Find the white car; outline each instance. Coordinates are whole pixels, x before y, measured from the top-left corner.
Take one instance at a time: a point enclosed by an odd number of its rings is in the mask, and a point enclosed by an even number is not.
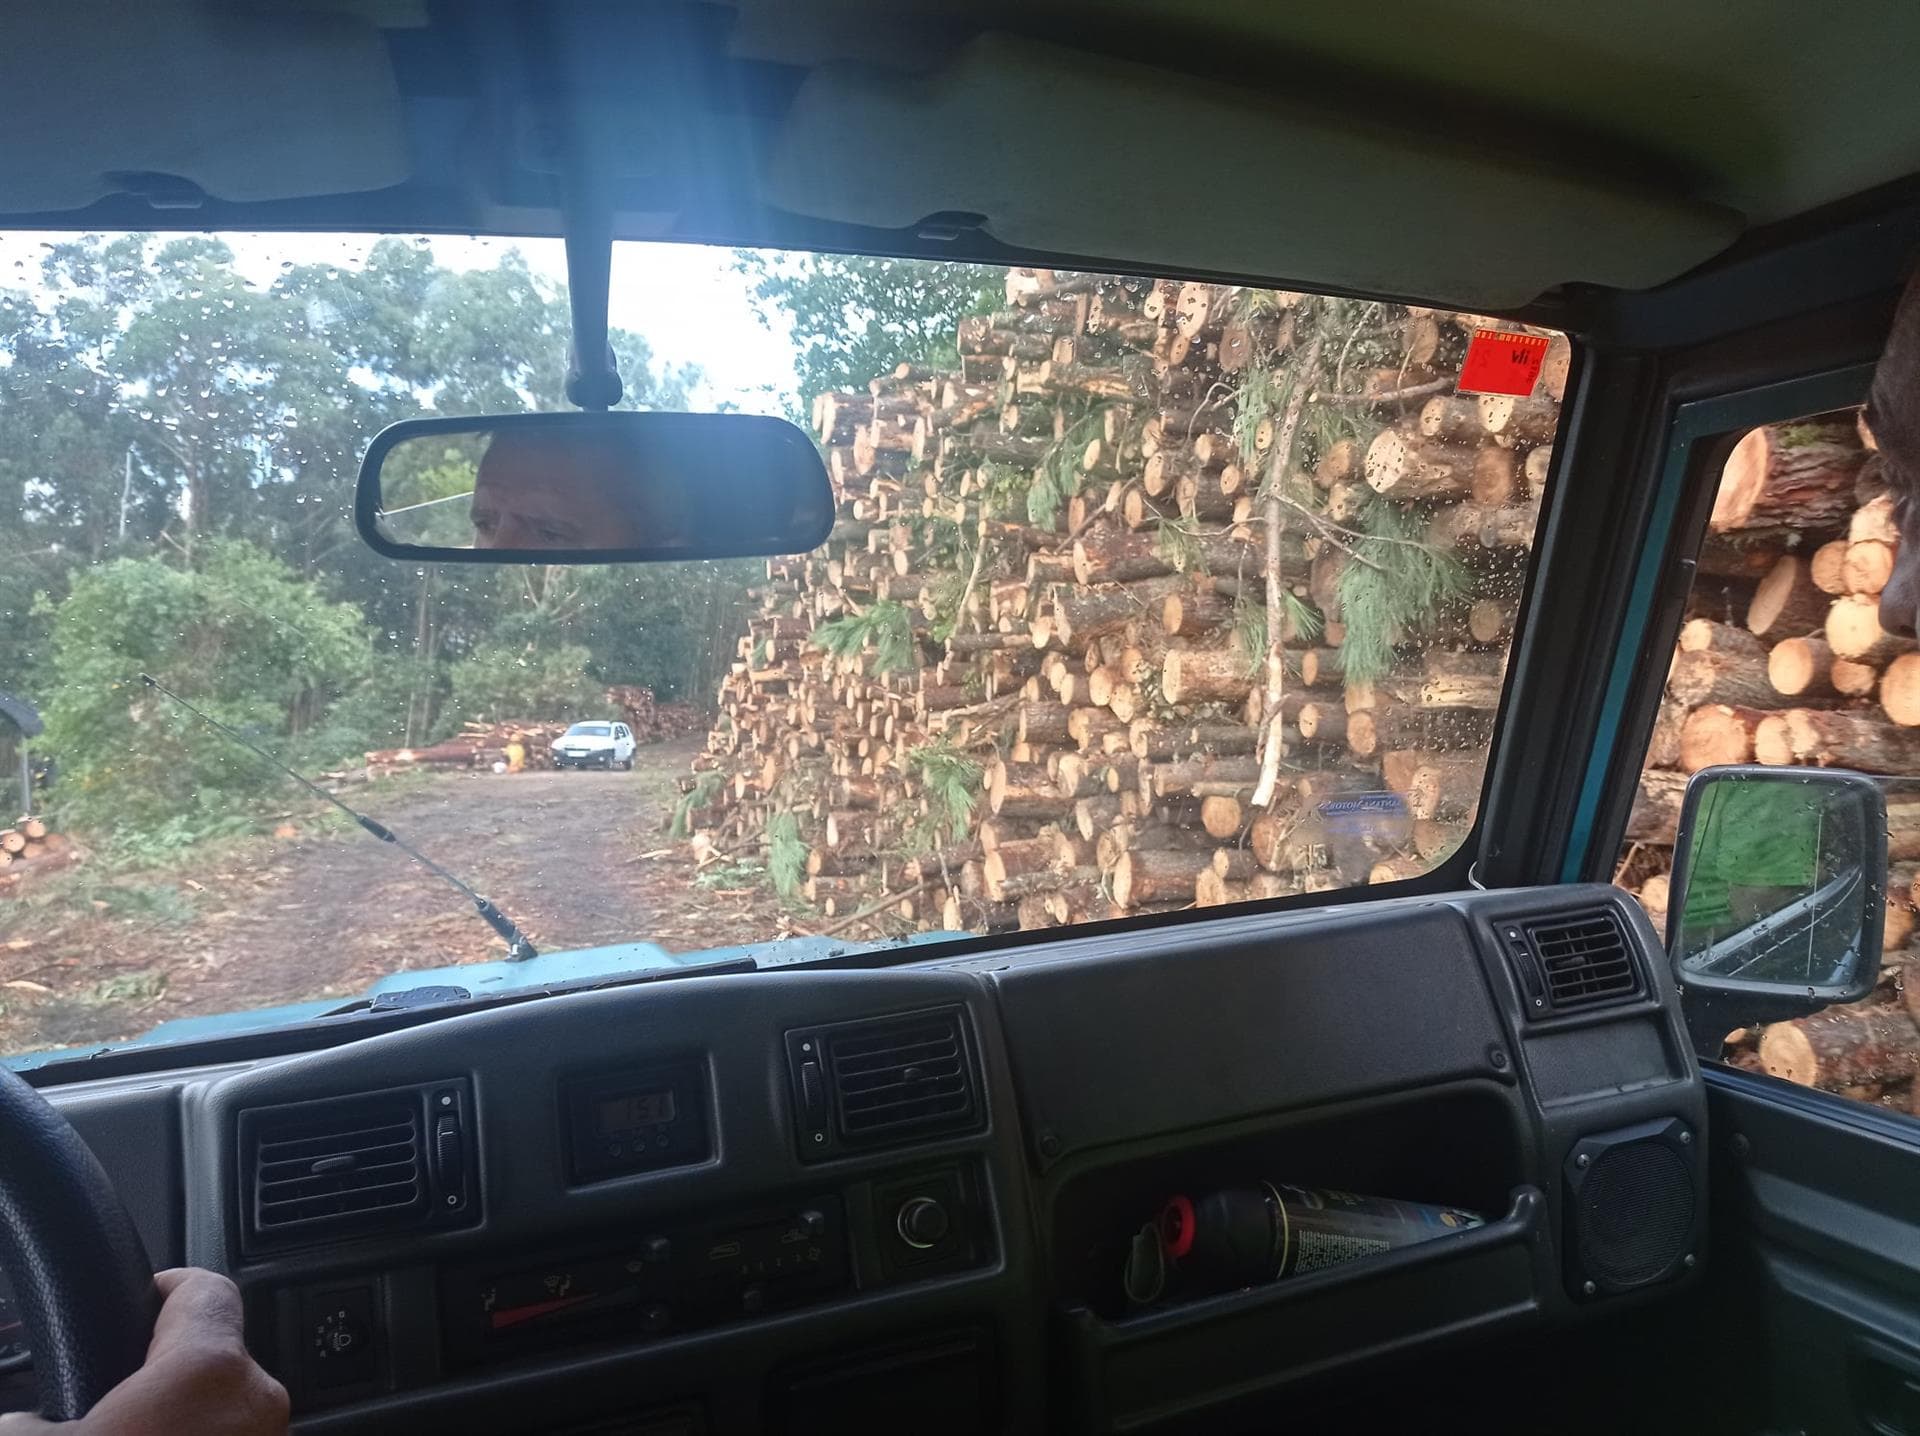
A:
[[[583,721],[572,725],[550,748],[557,768],[591,767],[632,769],[636,743],[628,724],[610,721]]]

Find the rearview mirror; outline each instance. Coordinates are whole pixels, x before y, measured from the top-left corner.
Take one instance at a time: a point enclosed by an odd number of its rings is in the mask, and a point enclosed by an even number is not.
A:
[[[362,464],[356,497],[356,525],[366,543],[388,557],[442,561],[572,563],[643,562],[785,554],[808,551],[824,540],[833,524],[833,493],[823,464],[811,441],[790,422],[763,416],[622,411],[502,415],[402,421],[376,435]]]
[[[1717,1054],[1725,1033],[1741,1025],[1802,1015],[1865,997],[1879,976],[1887,857],[1885,801],[1877,783],[1864,775],[1839,771],[1740,765],[1702,769],[1689,782],[1682,807],[1669,908],[1669,954],[1697,1046]]]

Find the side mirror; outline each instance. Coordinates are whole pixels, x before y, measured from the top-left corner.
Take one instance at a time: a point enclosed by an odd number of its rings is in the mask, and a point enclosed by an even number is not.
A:
[[[818,452],[804,433],[783,419],[751,415],[616,411],[501,415],[402,421],[376,435],[362,463],[354,514],[361,537],[376,551],[393,558],[435,561],[565,563],[652,562],[808,552],[825,539],[834,521],[834,493]]]
[[[1717,1055],[1726,1032],[1751,1023],[1799,1016],[1865,997],[1878,979],[1887,867],[1886,811],[1880,786],[1864,774],[1830,770],[1737,765],[1706,768],[1692,777],[1683,800],[1670,896],[1668,951],[1696,1049]]]

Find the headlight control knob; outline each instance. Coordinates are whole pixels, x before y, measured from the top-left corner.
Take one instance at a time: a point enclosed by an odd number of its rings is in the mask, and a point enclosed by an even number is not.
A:
[[[932,1248],[946,1238],[950,1229],[949,1215],[943,1205],[936,1199],[926,1196],[917,1196],[909,1199],[901,1205],[896,1214],[896,1229],[902,1241],[914,1249],[925,1250]]]

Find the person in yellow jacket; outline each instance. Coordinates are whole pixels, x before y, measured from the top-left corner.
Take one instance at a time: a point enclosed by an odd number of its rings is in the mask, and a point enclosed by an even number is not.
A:
[[[518,773],[523,770],[526,750],[522,736],[516,732],[509,740],[505,748],[505,753],[508,774]]]

